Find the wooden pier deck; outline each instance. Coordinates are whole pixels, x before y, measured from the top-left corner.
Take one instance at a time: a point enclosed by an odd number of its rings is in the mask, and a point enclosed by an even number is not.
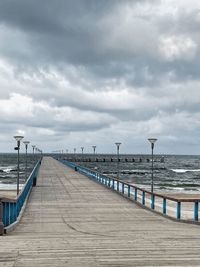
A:
[[[32,192],[27,207],[20,223],[14,231],[0,238],[0,267],[38,267],[42,266],[63,267],[73,266],[77,267],[122,266],[200,266],[200,226],[196,225],[174,222],[142,208],[99,184],[65,166],[51,158],[44,157],[36,186]]]

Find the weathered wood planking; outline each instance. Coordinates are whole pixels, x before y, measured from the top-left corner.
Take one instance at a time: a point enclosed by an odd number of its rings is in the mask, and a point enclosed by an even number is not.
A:
[[[20,224],[13,232],[0,238],[0,266],[16,267],[51,266],[55,267],[74,266],[78,267],[120,266],[200,266],[200,227],[196,225],[184,224],[171,221],[142,208],[100,185],[59,163],[51,158],[44,158],[40,172],[38,182],[31,195],[30,200]]]

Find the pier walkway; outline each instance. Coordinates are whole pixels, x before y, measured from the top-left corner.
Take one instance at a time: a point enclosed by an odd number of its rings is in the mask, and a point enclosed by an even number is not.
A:
[[[67,167],[52,158],[45,157],[42,162],[36,187],[34,187],[24,214],[19,225],[9,234],[0,237],[0,267],[38,267],[42,266],[63,267],[73,266],[77,267],[120,266],[200,266],[200,226],[196,225],[174,222],[140,207],[136,204]]]

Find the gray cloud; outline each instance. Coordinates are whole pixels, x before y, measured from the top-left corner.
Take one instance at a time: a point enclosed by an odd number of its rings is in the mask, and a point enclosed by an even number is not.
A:
[[[30,0],[1,0],[0,5],[0,108],[1,129],[0,141],[4,150],[9,149],[5,144],[5,140],[15,132],[22,132],[32,140],[36,141],[48,150],[54,150],[58,147],[71,147],[84,145],[99,144],[102,152],[114,151],[113,144],[115,140],[121,140],[124,145],[124,152],[147,152],[147,146],[144,141],[149,135],[157,135],[161,141],[160,151],[171,153],[191,153],[197,153],[193,145],[198,143],[198,138],[200,115],[199,101],[200,97],[200,84],[199,73],[200,65],[199,50],[200,38],[199,34],[200,14],[200,4],[193,0],[189,3],[185,0],[176,3],[171,0],[139,1],[123,0],[111,1],[103,0],[99,1],[89,0],[63,1],[45,0],[41,2]]]

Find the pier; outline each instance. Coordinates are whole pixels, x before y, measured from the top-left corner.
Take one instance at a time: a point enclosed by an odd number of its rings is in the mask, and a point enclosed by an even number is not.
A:
[[[25,210],[19,223],[13,231],[0,237],[0,266],[9,267],[20,267],[51,266],[58,267],[74,266],[78,267],[111,266],[200,266],[200,252],[199,225],[176,222],[164,216],[160,215],[124,196],[120,191],[125,189],[119,185],[117,193],[109,187],[103,178],[101,184],[96,180],[80,173],[77,168],[71,168],[50,157],[44,157],[37,178],[37,185],[33,187]],[[198,203],[196,198],[193,203]],[[100,179],[100,176],[95,176]]]

